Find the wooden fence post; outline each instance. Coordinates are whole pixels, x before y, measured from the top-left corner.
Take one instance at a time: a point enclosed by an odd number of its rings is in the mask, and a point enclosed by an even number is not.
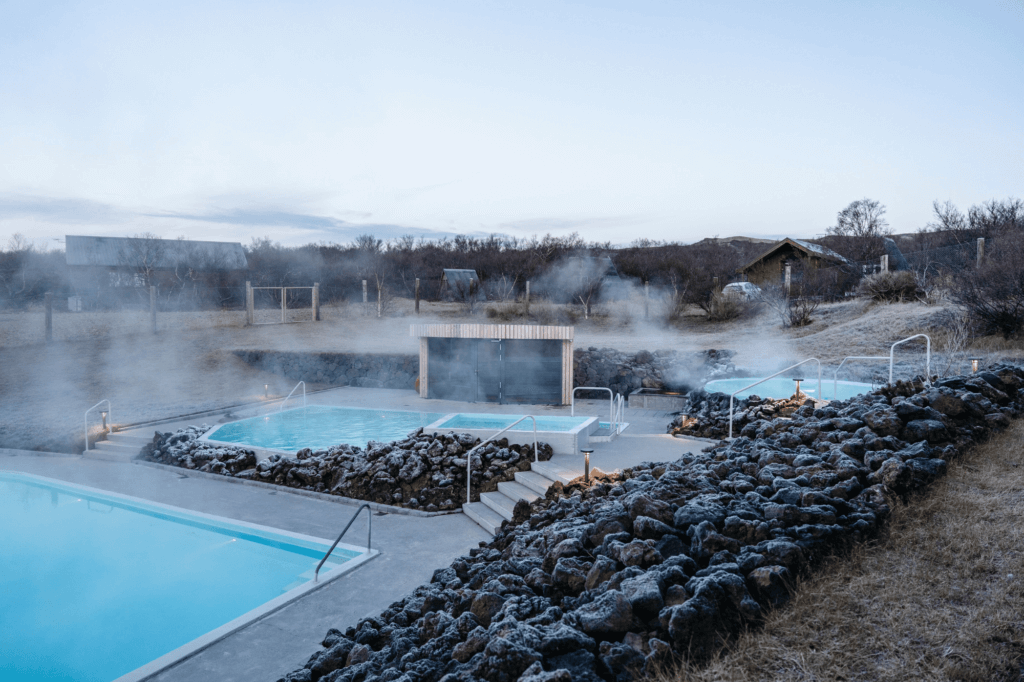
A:
[[[286,322],[286,315],[287,303],[286,299],[287,295],[287,287],[281,287],[281,321],[282,323]]]
[[[363,279],[362,282],[363,304],[363,314],[366,315],[368,314],[368,285],[367,280]]]
[[[530,282],[528,279],[525,284],[525,316],[529,316],[530,302]]]
[[[976,266],[980,268],[983,264],[985,249],[985,238],[977,238],[977,247]]]
[[[52,322],[52,292],[46,292],[44,297],[45,303],[45,339],[46,343],[52,342],[53,333]]]
[[[415,278],[415,314],[419,315],[420,309],[420,278]]]
[[[319,283],[314,283],[312,290],[312,321],[320,321],[320,316],[319,289],[320,287]]]
[[[888,255],[882,255],[880,258],[880,268],[881,272],[886,273],[889,271]]]
[[[254,292],[250,281],[246,281],[246,326],[250,326],[254,325]]]
[[[157,302],[156,289],[156,285],[150,285],[150,304],[151,330],[154,335],[157,331],[157,321],[156,308]]]

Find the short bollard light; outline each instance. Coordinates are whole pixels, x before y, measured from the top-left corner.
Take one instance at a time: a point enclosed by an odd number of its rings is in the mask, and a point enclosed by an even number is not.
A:
[[[265,398],[269,398],[269,384],[265,384],[264,386],[265,392]]]
[[[971,363],[972,373],[977,373],[979,366],[980,361],[984,358],[976,357],[969,358]]]
[[[802,378],[794,378],[793,381],[795,382],[796,386],[796,392],[795,394],[798,399],[801,394],[800,387],[800,385],[803,380]]]
[[[585,483],[589,483],[590,477],[590,454],[594,451],[591,449],[581,449],[581,453],[583,453],[585,458],[584,465],[584,477]]]
[[[102,425],[103,430],[107,430],[107,411],[101,411]]]

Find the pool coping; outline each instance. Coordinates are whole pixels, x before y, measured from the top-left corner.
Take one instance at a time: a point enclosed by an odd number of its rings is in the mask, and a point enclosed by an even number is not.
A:
[[[369,547],[363,548],[346,543],[338,543],[337,547],[359,552],[358,556],[325,572],[323,579],[316,582],[308,581],[260,605],[147,663],[117,678],[112,682],[142,682],[181,663],[234,633],[271,615],[299,599],[319,589],[377,557],[382,553]],[[46,485],[81,490],[101,498],[106,497],[139,507],[154,507],[171,516],[198,518],[214,525],[242,527],[259,535],[282,536],[296,541],[331,546],[331,540],[192,510],[92,487],[22,472],[3,472],[14,478],[25,478],[42,482]]]
[[[237,484],[245,485],[313,498],[354,507],[366,504],[373,510],[385,513],[421,517],[431,517],[463,513],[461,509],[445,510],[434,512],[429,512],[404,508],[363,500],[298,488],[293,488],[273,483],[248,479],[244,479],[154,462],[135,458],[129,461],[133,464],[156,468],[184,475]]]

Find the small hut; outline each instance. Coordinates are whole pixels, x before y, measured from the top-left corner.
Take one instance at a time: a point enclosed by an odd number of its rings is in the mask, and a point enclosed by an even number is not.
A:
[[[790,266],[794,280],[799,280],[802,272],[811,268],[815,269],[832,265],[849,265],[849,261],[844,257],[822,245],[807,241],[789,238],[786,238],[772,245],[767,251],[737,270],[737,272],[745,276],[746,280],[758,284],[775,284],[784,281],[786,266]]]
[[[442,274],[439,298],[443,301],[481,301],[486,300],[486,296],[480,283],[480,279],[474,269],[444,269]]]

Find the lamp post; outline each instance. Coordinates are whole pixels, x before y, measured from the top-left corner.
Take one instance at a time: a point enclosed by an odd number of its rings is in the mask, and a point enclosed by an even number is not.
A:
[[[971,363],[972,373],[977,373],[979,366],[980,361],[984,358],[978,357],[973,357],[969,359]]]
[[[793,381],[795,382],[796,386],[796,392],[795,394],[798,399],[801,394],[800,387],[800,385],[803,380],[802,378],[794,378]]]
[[[265,384],[264,386],[265,392],[264,390],[265,395],[265,399],[269,398],[269,384]]]
[[[585,458],[584,465],[584,477],[585,483],[589,483],[590,479],[590,454],[594,451],[591,449],[581,449],[581,453],[583,453]]]
[[[101,411],[102,424],[102,428],[105,432],[107,429],[107,411]]]

